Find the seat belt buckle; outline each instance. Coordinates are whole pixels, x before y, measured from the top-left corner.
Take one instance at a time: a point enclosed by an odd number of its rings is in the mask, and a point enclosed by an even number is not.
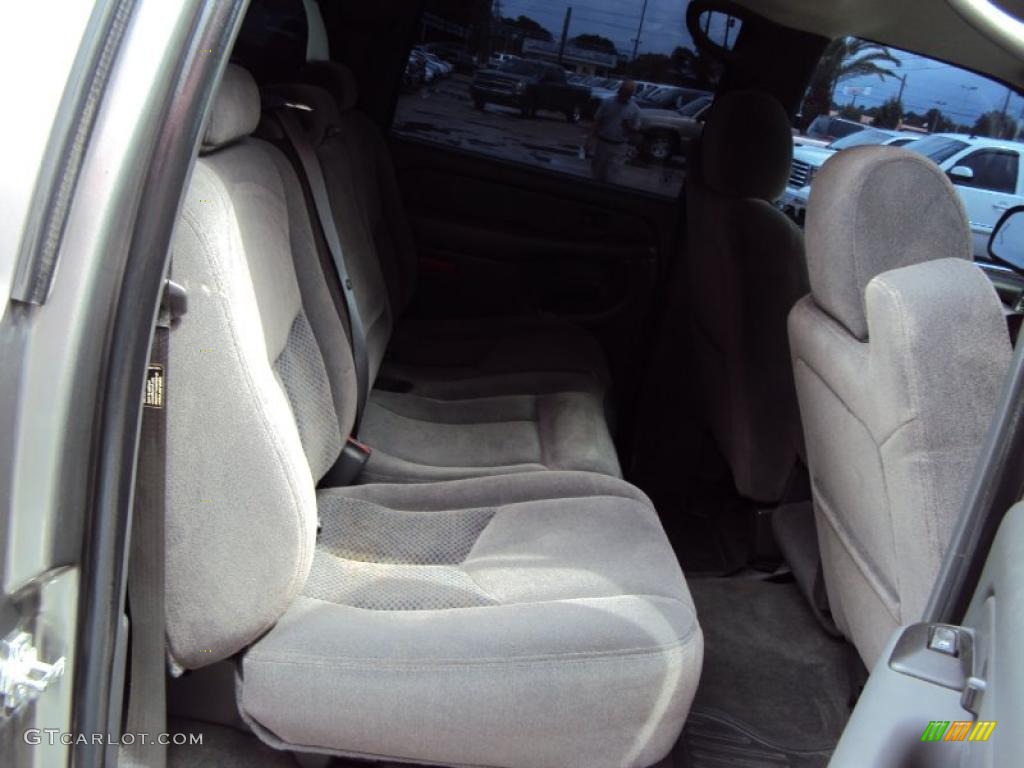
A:
[[[338,459],[332,467],[320,481],[320,487],[340,487],[352,485],[359,477],[372,453],[372,448],[350,436],[343,447]]]

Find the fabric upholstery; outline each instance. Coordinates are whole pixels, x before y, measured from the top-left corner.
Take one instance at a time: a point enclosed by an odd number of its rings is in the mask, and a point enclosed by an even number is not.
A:
[[[255,130],[259,122],[261,108],[258,88],[251,75],[241,67],[229,65],[226,69],[219,87],[218,94],[207,120],[202,146],[205,151],[210,151],[250,134]]]
[[[884,272],[867,284],[866,319],[869,342],[860,341],[807,296],[794,307],[789,320],[795,374],[803,420],[824,574],[833,617],[871,668],[895,628],[919,620],[962,505],[966,488],[1003,384],[1011,352],[1001,304],[991,283],[975,265],[960,259],[941,259]]]
[[[222,725],[192,720],[170,720],[168,730],[169,734],[187,734],[191,737],[202,738],[201,743],[171,744],[167,750],[167,768],[300,768],[299,763],[288,753],[272,749],[250,734]]]
[[[397,249],[392,219],[386,212],[391,194],[382,194],[381,185],[394,184],[393,172],[377,167],[387,149],[369,141],[364,117],[340,114],[326,91],[307,85],[278,85],[268,89],[272,97],[312,108],[296,112],[316,148],[366,334],[371,382],[376,382],[387,353],[403,361],[384,373],[404,386],[371,393],[358,437],[374,450],[360,482],[404,482],[447,479],[552,468],[621,473],[605,415],[604,386],[596,377],[605,370],[602,353],[592,338],[569,326],[548,321],[491,320],[478,323],[455,322],[409,323],[417,332],[394,335],[394,302],[407,302],[408,297],[391,288],[382,266],[389,263],[396,274],[407,270],[387,254],[412,252],[407,244]],[[309,266],[310,270],[336,283],[338,278],[331,266]],[[345,369],[334,391],[351,391],[352,382]],[[340,319],[333,323],[340,330],[345,309],[336,307]]]
[[[874,276],[891,269],[939,258],[972,259],[971,234],[962,202],[946,175],[927,158],[904,149],[884,146],[863,146],[836,153],[823,165],[812,186],[806,224],[808,265],[811,289],[817,304],[861,341],[868,339],[864,304],[866,287]]]
[[[619,477],[621,472],[600,399],[589,392],[559,392],[543,395],[498,396],[456,400],[437,399],[402,393],[373,392],[365,413],[360,435],[374,450],[361,478],[363,482],[407,482],[437,480],[544,469],[571,469],[600,472]]]
[[[690,594],[656,513],[639,489],[598,473],[549,471],[432,484],[376,485],[315,491],[315,483],[351,427],[351,396],[337,391],[353,378],[328,369],[347,354],[343,330],[330,301],[299,181],[278,149],[258,139],[242,138],[197,160],[172,243],[173,276],[189,291],[189,311],[170,335],[167,472],[167,638],[170,657],[184,668],[196,668],[242,653],[236,694],[241,714],[264,741],[277,748],[449,764],[645,768],[664,757],[677,739],[698,682],[703,646]],[[202,761],[287,763],[241,745],[231,733]],[[519,415],[514,398],[499,404]],[[484,411],[493,404],[472,402],[472,408]],[[171,760],[197,758],[184,751]]]
[[[709,153],[728,154],[736,129],[750,130],[744,115],[783,110],[763,94],[745,93],[723,98],[724,109],[708,125],[694,151],[702,162],[691,162],[686,187],[688,265],[694,346],[703,410],[709,429],[732,471],[736,487],[743,496],[767,503],[778,501],[802,451],[802,440],[785,323],[789,310],[808,289],[802,234],[797,226],[771,203],[772,197],[744,197],[721,193],[699,169],[718,162]],[[788,138],[773,148],[789,162]]]
[[[334,99],[339,110],[346,111],[354,109],[358,101],[358,87],[356,79],[350,68],[340,63],[326,60],[310,60],[302,71],[302,79],[310,84],[326,90]]]
[[[244,141],[197,161],[172,244],[173,275],[189,294],[189,310],[170,336],[166,507],[167,635],[170,655],[185,668],[196,668],[234,654],[269,628],[302,588],[312,562],[316,523],[313,477],[285,385],[272,364],[288,352],[291,330],[304,311],[292,268],[277,256],[289,251],[284,200],[272,193],[273,178],[264,176],[267,147]],[[330,423],[335,411],[319,414],[302,406],[311,431]],[[231,179],[222,174],[228,167],[252,175]],[[324,366],[318,352],[306,356],[305,364]],[[319,444],[310,430],[307,439]]]
[[[330,306],[325,283],[310,268],[319,261],[299,185],[287,159],[267,143],[243,137],[198,159],[172,242],[173,275],[189,294],[189,310],[170,338],[169,367],[180,375],[168,400],[167,555],[167,632],[170,655],[185,668],[201,667],[233,654],[267,629],[303,585],[311,566],[317,516],[312,486],[335,462],[354,419],[352,357]],[[237,88],[249,75],[230,64],[212,110],[216,113],[237,100]],[[230,515],[234,507],[246,510],[246,524],[240,531]]]
[[[271,744],[325,752],[443,764],[581,767],[652,765],[671,749],[696,688],[703,641],[681,573],[650,503],[633,487],[598,475],[549,472],[438,484],[398,486],[375,485],[319,492],[324,528],[308,590],[270,633],[243,656],[239,701],[243,715]]]
[[[703,132],[700,165],[706,184],[719,195],[734,198],[754,198],[774,202],[784,191],[790,172],[792,153],[792,127],[785,110],[773,96],[760,91],[734,91],[718,96],[710,110]]]

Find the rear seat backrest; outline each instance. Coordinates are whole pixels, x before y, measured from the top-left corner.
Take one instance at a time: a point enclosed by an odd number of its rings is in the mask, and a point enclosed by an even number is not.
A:
[[[398,320],[408,308],[416,287],[417,271],[416,251],[398,186],[389,148],[379,128],[369,117],[357,109],[357,84],[350,68],[336,62],[318,61],[307,64],[301,74],[303,81],[324,90],[333,98],[337,116],[337,130],[325,136],[323,144],[334,163],[325,163],[326,176],[348,176],[357,193],[351,200],[357,204],[372,238],[375,253],[368,256],[380,264],[394,321]]]
[[[350,139],[351,125],[342,119],[331,96],[321,88],[304,85],[273,86],[267,90],[272,96],[307,107],[312,111],[295,110],[293,115],[301,121],[305,133],[320,162],[333,216],[365,332],[369,379],[371,388],[383,360],[395,323],[390,292],[382,267],[389,262],[378,257],[380,235],[373,230],[381,226],[371,209],[376,198],[374,172],[366,167],[374,162],[359,142]],[[266,130],[277,136],[279,128],[271,123]],[[330,279],[337,281],[337,275],[332,275]]]
[[[312,563],[316,526],[315,482],[333,465],[352,426],[355,386],[344,386],[352,360],[320,272],[313,237],[299,184],[286,158],[274,146],[247,137],[260,121],[260,99],[255,83],[245,70],[229,65],[218,95],[172,243],[172,275],[189,292],[190,309],[170,338],[168,410],[167,545],[167,635],[171,656],[185,668],[202,666],[234,654],[272,626],[304,585]],[[245,511],[246,526],[237,526],[239,509]],[[326,368],[342,374],[329,381]]]

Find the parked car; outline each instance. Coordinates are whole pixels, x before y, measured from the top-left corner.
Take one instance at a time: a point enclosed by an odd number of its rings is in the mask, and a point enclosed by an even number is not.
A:
[[[668,162],[671,158],[684,152],[692,139],[700,134],[706,113],[712,102],[712,97],[708,95],[699,97],[675,109],[640,109],[640,125],[630,151],[630,159],[640,158],[661,162]]]
[[[436,54],[429,51],[421,51],[426,59],[426,66],[433,71],[435,77],[446,77],[452,74],[454,69],[453,65],[446,61]]]
[[[809,186],[815,175],[828,158],[837,152],[854,146],[869,145],[885,145],[902,146],[921,138],[920,134],[907,133],[874,128],[852,133],[847,136],[824,145],[816,144],[795,144],[790,175],[786,190],[779,202],[780,207],[802,225],[809,192]]]
[[[410,53],[410,59],[414,60],[418,66],[422,66],[422,79],[421,84],[426,83],[431,83],[435,78],[439,76],[439,68],[429,60],[426,53],[420,50],[414,49]]]
[[[1009,208],[1024,204],[1024,178],[1020,156],[1024,153],[1024,143],[956,134],[935,134],[921,138],[905,134],[895,134],[886,141],[858,143],[904,143],[908,150],[924,155],[935,162],[945,171],[956,188],[965,206],[972,231],[975,257],[987,258],[987,246],[995,225]],[[805,146],[794,151],[794,167],[781,205],[801,224],[805,214],[815,170],[828,158],[823,158],[805,171],[802,166],[813,149]],[[805,172],[807,180],[798,187]],[[852,136],[843,141],[852,142]]]
[[[868,129],[868,125],[837,117],[824,115],[820,115],[813,120],[804,133],[808,138],[824,140],[830,142],[845,137],[853,133]]]
[[[506,53],[495,53],[490,56],[489,63],[490,67],[497,68],[508,62],[518,60],[522,58],[514,54]]]
[[[465,48],[453,43],[442,43],[428,43],[421,46],[422,50],[432,53],[452,65],[455,71],[465,73],[471,73],[475,71],[477,64],[476,57]]]
[[[422,54],[417,55],[419,52],[412,50],[407,58],[402,80],[402,88],[406,91],[414,91],[422,85],[428,80],[427,74],[426,59]]]
[[[622,83],[622,79],[610,78],[602,78],[594,77],[581,84],[589,86],[591,90],[590,98],[586,107],[584,115],[587,119],[592,119],[596,113],[603,101],[616,96]]]
[[[496,104],[518,108],[525,117],[535,116],[539,110],[555,111],[564,114],[569,122],[578,122],[583,116],[592,91],[589,87],[569,83],[564,70],[555,65],[532,60],[517,60],[508,62],[495,69],[482,70],[477,73],[470,87],[470,94],[475,107],[481,111],[489,104]]]

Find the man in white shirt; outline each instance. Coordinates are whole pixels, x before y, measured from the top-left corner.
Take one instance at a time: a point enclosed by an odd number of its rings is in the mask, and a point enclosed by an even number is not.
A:
[[[616,96],[604,100],[596,112],[587,145],[588,152],[592,155],[592,173],[595,180],[603,182],[614,182],[621,166],[625,161],[630,133],[638,129],[640,116],[638,108],[632,99],[636,89],[636,82],[627,79],[622,82]]]

